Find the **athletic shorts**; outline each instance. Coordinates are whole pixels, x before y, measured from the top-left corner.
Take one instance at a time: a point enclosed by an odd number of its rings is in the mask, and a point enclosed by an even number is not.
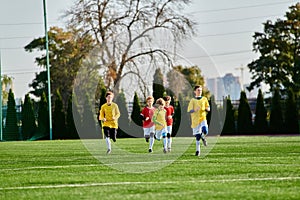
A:
[[[151,127],[147,128],[143,128],[144,134],[144,136],[147,136],[145,135],[150,136],[150,133],[155,133],[155,126],[154,125]]]
[[[166,128],[167,133],[170,133],[171,135],[172,131],[172,125],[168,126]]]
[[[202,133],[202,127],[205,126],[208,131],[208,125],[206,120],[203,120],[202,122],[198,124],[195,128],[192,128],[193,132],[193,135],[200,134]]]
[[[160,130],[156,130],[155,133],[156,139],[160,140],[162,137],[166,137],[167,136],[166,129],[164,128]]]

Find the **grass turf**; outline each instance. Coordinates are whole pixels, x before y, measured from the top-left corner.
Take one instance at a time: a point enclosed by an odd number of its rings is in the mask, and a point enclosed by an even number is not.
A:
[[[257,137],[219,137],[215,145],[205,157],[194,157],[195,146],[193,141],[186,151],[164,167],[154,171],[139,173],[128,173],[117,170],[111,166],[117,163],[103,163],[101,159],[115,160],[117,153],[110,155],[100,152],[98,157],[90,153],[80,140],[52,141],[40,141],[0,142],[0,171],[1,175],[0,188],[0,199],[123,199],[200,199],[300,199],[300,137],[272,137],[261,136]],[[145,162],[150,162],[155,166],[164,160],[155,162],[150,159],[153,154],[142,153],[147,150],[147,145],[143,139],[120,139],[116,142],[119,146],[144,157]],[[173,138],[173,151],[161,158],[168,160],[172,154],[176,154],[176,145],[182,138]],[[140,163],[131,163],[130,167],[138,167]],[[161,144],[155,143],[157,150]],[[126,154],[120,156],[126,160]]]

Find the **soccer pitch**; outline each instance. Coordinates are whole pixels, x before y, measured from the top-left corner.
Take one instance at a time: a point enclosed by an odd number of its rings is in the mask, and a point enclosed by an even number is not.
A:
[[[173,138],[173,145],[172,152],[165,155],[161,152],[162,148],[161,143],[156,141],[153,154],[146,153],[148,144],[142,138],[128,139],[118,139],[112,149],[112,154],[108,155],[99,147],[99,153],[91,153],[80,140],[34,141],[0,142],[0,171],[1,175],[0,188],[0,199],[97,199],[101,200],[130,199],[218,199],[300,199],[300,137],[274,137],[260,136],[258,137],[219,137],[214,145],[206,155],[201,157],[194,156],[195,146],[193,139],[182,155],[175,150],[183,138]],[[146,163],[155,169],[148,172],[134,173],[119,170],[114,166],[120,164],[118,158],[123,157],[121,165],[138,170],[141,163]],[[117,147],[126,148],[129,156],[142,158],[135,162],[126,163],[126,153],[119,153]],[[93,144],[97,150],[97,140],[90,140]],[[167,163],[157,168],[156,167],[163,163]],[[206,148],[201,146],[202,151]]]

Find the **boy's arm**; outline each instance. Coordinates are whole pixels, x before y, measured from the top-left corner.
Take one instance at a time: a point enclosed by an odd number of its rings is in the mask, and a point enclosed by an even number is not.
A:
[[[101,107],[99,114],[99,118],[98,118],[101,122],[104,118],[104,111],[102,110],[104,110],[102,106]]]
[[[115,114],[114,119],[117,120],[120,116],[120,112],[117,104],[114,105],[116,105],[115,108],[116,106],[115,110]]]

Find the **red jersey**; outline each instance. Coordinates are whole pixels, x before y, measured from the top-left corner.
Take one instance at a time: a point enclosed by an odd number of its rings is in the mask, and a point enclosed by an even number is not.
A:
[[[144,107],[141,113],[141,114],[144,118],[145,119],[148,117],[149,118],[148,120],[143,120],[143,128],[148,128],[154,126],[154,121],[153,123],[152,119],[155,109],[154,107],[150,108],[146,106],[147,107]]]
[[[167,126],[171,126],[173,122],[174,107],[171,105],[167,106],[169,107],[164,107],[164,108],[166,111],[166,118]],[[172,116],[172,118],[168,118],[168,116]]]

